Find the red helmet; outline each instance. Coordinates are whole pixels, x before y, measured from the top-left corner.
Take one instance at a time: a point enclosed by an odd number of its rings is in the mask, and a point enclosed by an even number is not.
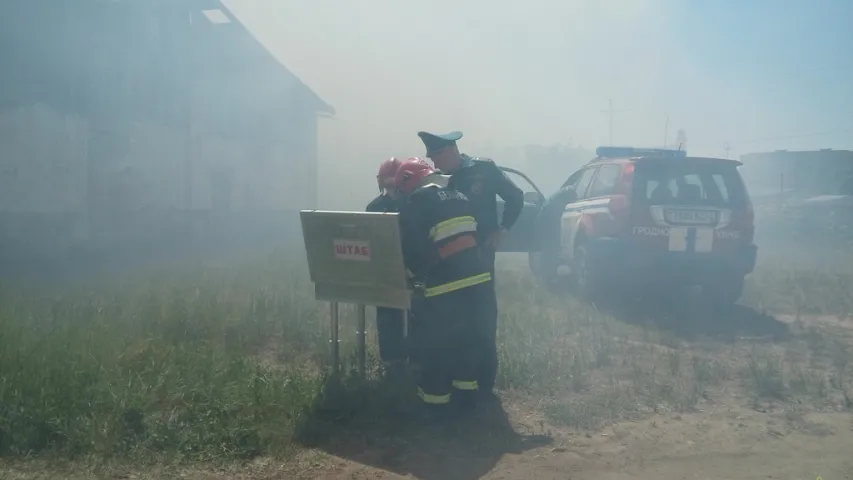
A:
[[[396,157],[391,157],[381,163],[377,175],[377,180],[380,191],[383,191],[392,187],[395,175],[401,163]]]
[[[423,159],[416,157],[412,157],[402,163],[396,173],[394,181],[394,185],[397,190],[404,194],[409,194],[419,187],[423,179],[436,172],[432,166]]]

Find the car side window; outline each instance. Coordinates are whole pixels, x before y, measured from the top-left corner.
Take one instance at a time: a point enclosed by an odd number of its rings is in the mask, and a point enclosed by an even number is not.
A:
[[[577,184],[576,189],[577,196],[578,200],[589,198],[586,194],[588,188],[595,174],[598,169],[597,167],[591,167],[581,171],[583,172]]]
[[[599,172],[594,181],[587,197],[592,198],[610,195],[614,193],[617,181],[620,177],[622,166],[613,164],[615,165],[604,165],[600,167]]]

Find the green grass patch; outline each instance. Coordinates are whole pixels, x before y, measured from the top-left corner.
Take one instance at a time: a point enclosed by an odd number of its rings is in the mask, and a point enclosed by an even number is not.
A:
[[[161,453],[202,460],[226,457],[248,457],[262,453],[280,452],[289,447],[294,430],[319,390],[323,377],[319,375],[325,334],[316,317],[319,313],[300,274],[294,277],[286,272],[302,265],[281,265],[276,268],[253,266],[245,276],[228,271],[181,272],[179,277],[164,275],[126,285],[82,287],[55,296],[4,290],[0,307],[0,455],[20,455],[51,451],[72,456],[94,453],[109,456],[118,454]],[[275,362],[262,362],[261,353],[272,351]]]

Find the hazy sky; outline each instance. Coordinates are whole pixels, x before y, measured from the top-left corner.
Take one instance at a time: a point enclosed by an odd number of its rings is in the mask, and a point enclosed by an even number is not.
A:
[[[723,155],[728,141],[732,155],[770,149],[853,148],[853,3],[849,0],[686,0],[534,0],[516,1],[472,0],[225,0],[227,4],[281,61],[339,111],[334,120],[322,120],[321,158],[350,158],[362,167],[369,157],[377,162],[385,155],[420,155],[424,150],[414,132],[421,130],[464,130],[463,149],[475,155],[478,147],[573,142],[592,147],[610,142],[606,109],[611,98],[615,110],[613,135],[615,144],[656,145],[663,143],[668,114],[670,143],[679,127],[686,129],[690,154]]]

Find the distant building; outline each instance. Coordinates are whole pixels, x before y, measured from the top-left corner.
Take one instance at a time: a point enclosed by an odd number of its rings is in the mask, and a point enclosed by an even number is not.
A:
[[[741,156],[742,163],[741,172],[753,195],[766,195],[789,191],[804,195],[839,194],[853,194],[853,151],[843,150],[822,149],[814,151],[780,151],[746,154]]]
[[[319,115],[332,115],[334,110],[278,62],[219,0],[4,0],[0,8],[0,148],[0,247],[21,244],[32,247],[32,238],[44,238],[48,249],[82,243],[105,245],[186,235],[189,230],[208,229],[217,218],[273,219],[281,213],[317,205],[317,124]]]

